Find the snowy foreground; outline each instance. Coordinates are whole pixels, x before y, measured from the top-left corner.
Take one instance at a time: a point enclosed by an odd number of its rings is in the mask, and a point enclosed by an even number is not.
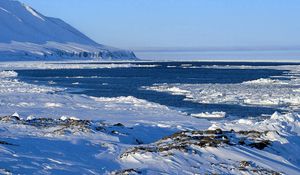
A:
[[[271,116],[264,116],[257,118],[247,118],[231,120],[206,120],[210,118],[225,118],[227,114],[221,111],[200,113],[189,116],[164,106],[133,97],[101,98],[70,94],[63,89],[33,85],[17,80],[17,73],[12,70],[33,68],[50,69],[99,68],[134,67],[152,67],[158,65],[141,65],[137,63],[119,64],[85,64],[84,66],[76,64],[56,64],[37,62],[27,63],[0,63],[0,152],[0,174],[171,174],[289,174],[293,175],[300,174],[300,115],[299,111],[300,103],[300,66],[279,66],[262,68],[286,70],[285,76],[268,79],[262,79],[236,84],[203,84],[199,85],[179,84],[160,84],[142,88],[186,96],[186,100],[202,103],[220,103],[259,106],[270,106],[280,109],[285,109],[285,113],[275,113]],[[253,69],[263,67],[246,67]],[[228,66],[216,68],[232,68]]]

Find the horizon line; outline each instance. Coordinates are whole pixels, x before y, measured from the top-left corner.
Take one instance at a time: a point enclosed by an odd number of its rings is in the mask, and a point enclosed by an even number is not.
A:
[[[189,51],[295,51],[300,50],[300,46],[261,46],[257,47],[237,46],[231,46],[225,47],[227,46],[219,47],[213,47],[207,46],[209,47],[131,47],[125,48],[136,52],[161,52],[168,51],[172,52]]]

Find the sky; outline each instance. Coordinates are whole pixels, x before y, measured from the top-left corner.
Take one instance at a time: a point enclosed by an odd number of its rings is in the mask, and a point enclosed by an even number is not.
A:
[[[99,43],[122,48],[138,49],[145,48],[222,48],[241,47],[246,48],[283,47],[287,48],[300,47],[300,0],[20,0],[47,16],[56,17],[61,18]]]

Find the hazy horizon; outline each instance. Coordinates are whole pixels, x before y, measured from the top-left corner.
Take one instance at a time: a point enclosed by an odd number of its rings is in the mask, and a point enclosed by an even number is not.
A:
[[[146,60],[163,61],[209,61],[207,60],[214,61],[284,61],[282,62],[289,61],[293,61],[299,62],[300,54],[300,49],[298,50],[205,50],[192,50],[188,51],[182,50],[162,50],[158,51],[152,50],[133,50],[138,58]]]

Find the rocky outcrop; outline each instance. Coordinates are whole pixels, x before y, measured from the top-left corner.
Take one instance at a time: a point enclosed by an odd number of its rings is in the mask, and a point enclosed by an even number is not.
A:
[[[141,146],[135,147],[124,152],[120,157],[121,158],[125,157],[131,154],[144,154],[148,152],[155,153],[161,153],[166,154],[173,150],[177,150],[187,152],[197,153],[197,150],[192,147],[197,146],[202,148],[207,147],[233,146],[238,145],[242,145],[258,149],[263,149],[269,146],[272,142],[263,138],[263,134],[264,135],[271,131],[266,132],[250,131],[241,131],[237,132],[233,130],[229,131],[222,131],[220,128],[215,130],[197,131],[184,131],[176,133],[170,136],[164,138],[152,144]]]

